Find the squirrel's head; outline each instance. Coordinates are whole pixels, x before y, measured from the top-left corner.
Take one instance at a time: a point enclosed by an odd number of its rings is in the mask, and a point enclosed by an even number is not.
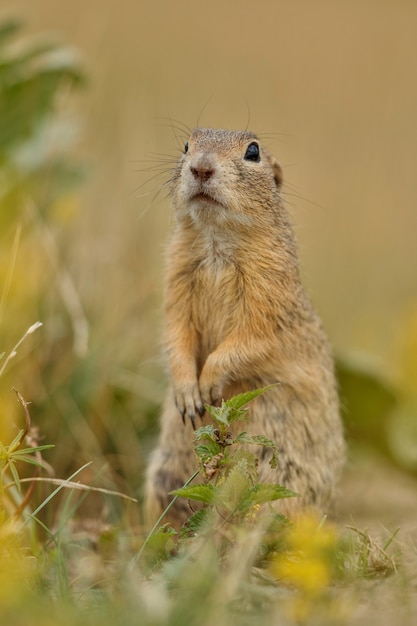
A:
[[[195,224],[241,225],[248,228],[260,222],[268,223],[268,216],[280,207],[280,196],[279,191],[282,184],[282,168],[262,145],[257,136],[248,131],[233,131],[198,128],[193,130],[184,147],[184,151],[175,169],[170,184],[171,196],[179,219],[192,220]]]

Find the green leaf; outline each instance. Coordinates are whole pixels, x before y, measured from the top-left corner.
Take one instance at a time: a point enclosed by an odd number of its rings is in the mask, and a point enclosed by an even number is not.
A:
[[[217,422],[219,422],[219,417],[221,420],[222,407],[216,407],[211,405],[205,404],[205,408],[209,415]]]
[[[39,451],[41,451],[53,448],[56,446],[53,444],[44,444],[44,445],[27,448],[21,449],[15,454],[21,455],[24,454],[30,454]]]
[[[241,459],[236,466],[231,469],[225,482],[224,482],[219,490],[219,496],[216,503],[230,511],[236,510],[240,508],[240,504],[250,488],[251,484],[247,465],[245,459]]]
[[[24,435],[24,431],[23,429],[18,432],[18,433],[11,443],[7,448],[8,454],[10,455],[14,453],[19,447],[23,436]]]
[[[207,439],[208,438],[214,440],[214,433],[215,429],[214,425],[210,424],[199,428],[194,432],[195,436],[195,440]]]
[[[207,411],[210,415],[218,424],[226,427],[230,424],[229,420],[229,416],[231,412],[230,408],[226,404],[223,399],[221,407],[213,407],[209,405],[205,407]]]
[[[264,393],[275,385],[271,385],[266,387],[242,393],[237,395],[226,401],[223,400],[221,407],[214,407],[207,405],[205,408],[212,418],[221,426],[226,428],[235,421],[246,419],[247,408],[242,408],[252,400]]]
[[[192,485],[175,490],[169,493],[178,496],[183,497],[187,499],[199,501],[208,504],[212,504],[216,497],[218,489],[210,484],[203,484],[201,485]]]
[[[207,522],[208,510],[207,508],[202,508],[194,513],[187,521],[185,525],[181,528],[180,533],[180,537],[186,537],[193,536],[203,530],[206,523]]]
[[[174,538],[177,532],[166,524],[158,529],[148,540],[146,546],[144,547],[143,554],[146,564],[149,568],[154,569],[169,558],[172,551],[175,547]]]
[[[23,454],[19,452],[18,452],[13,455],[13,461],[19,461],[34,465],[42,468],[46,470],[48,470],[50,466],[45,462],[41,460],[39,460],[35,457]]]
[[[13,481],[14,481],[16,486],[19,493],[21,493],[21,485],[20,481],[19,476],[14,463],[12,459],[11,459],[9,463],[7,464],[10,471],[12,475]]]
[[[253,504],[261,504],[285,498],[296,497],[299,495],[283,486],[277,484],[259,483],[251,488],[250,493],[251,500]]]
[[[296,493],[278,484],[258,483],[246,491],[239,503],[239,511],[246,512],[254,506],[256,505],[260,505],[281,499],[299,496]]]
[[[235,466],[237,466],[239,470],[244,473],[249,480],[251,485],[255,484],[259,480],[258,471],[258,460],[253,452],[245,448],[241,447],[236,449],[228,458],[225,464],[231,469]]]
[[[266,447],[270,447],[272,452],[272,457],[270,463],[271,468],[275,469],[278,465],[278,459],[276,446],[274,442],[263,435],[256,435],[254,436],[250,435],[246,432],[242,432],[235,438],[235,443],[243,443],[256,445],[260,445]]]
[[[277,446],[276,445],[273,440],[270,439],[263,435],[253,435],[255,436],[251,436],[252,442],[257,445],[265,446],[274,448]]]
[[[238,410],[260,395],[277,385],[270,385],[263,388],[261,388],[242,393],[235,396],[225,402],[225,406],[234,410]]]
[[[269,439],[262,435],[250,435],[245,431],[236,436],[235,443],[245,443],[270,447],[272,448],[276,447],[273,441]]]
[[[217,443],[213,441],[209,440],[202,444],[197,445],[195,449],[196,454],[200,459],[204,459],[209,458],[215,456],[221,452],[222,452],[222,447]]]

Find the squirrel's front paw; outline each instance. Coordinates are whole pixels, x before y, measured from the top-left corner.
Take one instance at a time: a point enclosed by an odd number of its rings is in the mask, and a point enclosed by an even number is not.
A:
[[[175,389],[175,402],[185,425],[185,418],[187,415],[195,429],[195,418],[197,412],[202,417],[204,413],[204,407],[201,398],[198,383],[196,381],[176,386]]]
[[[218,377],[213,377],[208,367],[204,367],[199,382],[200,393],[204,405],[208,404],[211,405],[218,405],[222,398],[223,384],[219,381]]]

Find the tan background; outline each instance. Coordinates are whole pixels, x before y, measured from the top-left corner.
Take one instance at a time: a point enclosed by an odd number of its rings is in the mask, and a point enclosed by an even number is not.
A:
[[[417,145],[417,83],[416,76],[417,4],[404,1],[295,1],[290,3],[273,0],[227,2],[102,0],[78,1],[16,0],[3,8],[1,15],[21,15],[27,24],[26,33],[54,33],[54,39],[78,48],[89,76],[89,89],[69,102],[77,108],[83,123],[82,141],[78,149],[91,168],[79,211],[71,227],[70,260],[85,306],[102,311],[104,328],[114,330],[120,313],[114,307],[126,307],[131,337],[136,324],[143,324],[149,336],[148,316],[134,318],[144,300],[151,305],[154,320],[160,301],[163,246],[170,220],[167,200],[139,195],[156,189],[169,175],[162,176],[141,187],[154,173],[145,171],[152,163],[153,153],[177,155],[185,134],[177,132],[179,142],[169,124],[202,125],[233,128],[248,127],[267,134],[267,144],[284,165],[287,197],[297,226],[305,280],[336,348],[341,352],[367,351],[385,360],[385,366],[394,370],[401,330],[417,303],[416,187]],[[144,353],[152,358],[158,351],[156,337]],[[103,294],[102,281],[106,281],[107,297]]]

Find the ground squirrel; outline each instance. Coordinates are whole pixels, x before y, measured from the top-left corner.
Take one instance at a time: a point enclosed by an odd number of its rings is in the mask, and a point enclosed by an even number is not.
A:
[[[176,223],[167,253],[166,321],[165,342],[171,385],[162,413],[160,438],[149,464],[146,483],[146,506],[148,517],[154,521],[171,499],[168,492],[183,485],[196,469],[196,459],[193,450],[193,427],[197,414],[203,415],[205,403],[214,403],[241,392],[275,383],[280,383],[249,404],[249,420],[244,429],[253,434],[262,434],[273,440],[278,446],[279,468],[271,469],[267,458],[259,460],[260,481],[282,484],[300,494],[298,498],[281,500],[275,508],[290,516],[305,508],[314,509],[320,514],[326,513],[331,502],[338,474],[344,459],[344,442],[331,352],[319,318],[301,284],[295,239],[290,219],[281,197],[282,169],[256,136],[249,132],[197,128],[193,130],[170,180],[170,193],[176,216]],[[188,503],[180,498],[170,510],[166,521],[178,528],[191,513]]]

